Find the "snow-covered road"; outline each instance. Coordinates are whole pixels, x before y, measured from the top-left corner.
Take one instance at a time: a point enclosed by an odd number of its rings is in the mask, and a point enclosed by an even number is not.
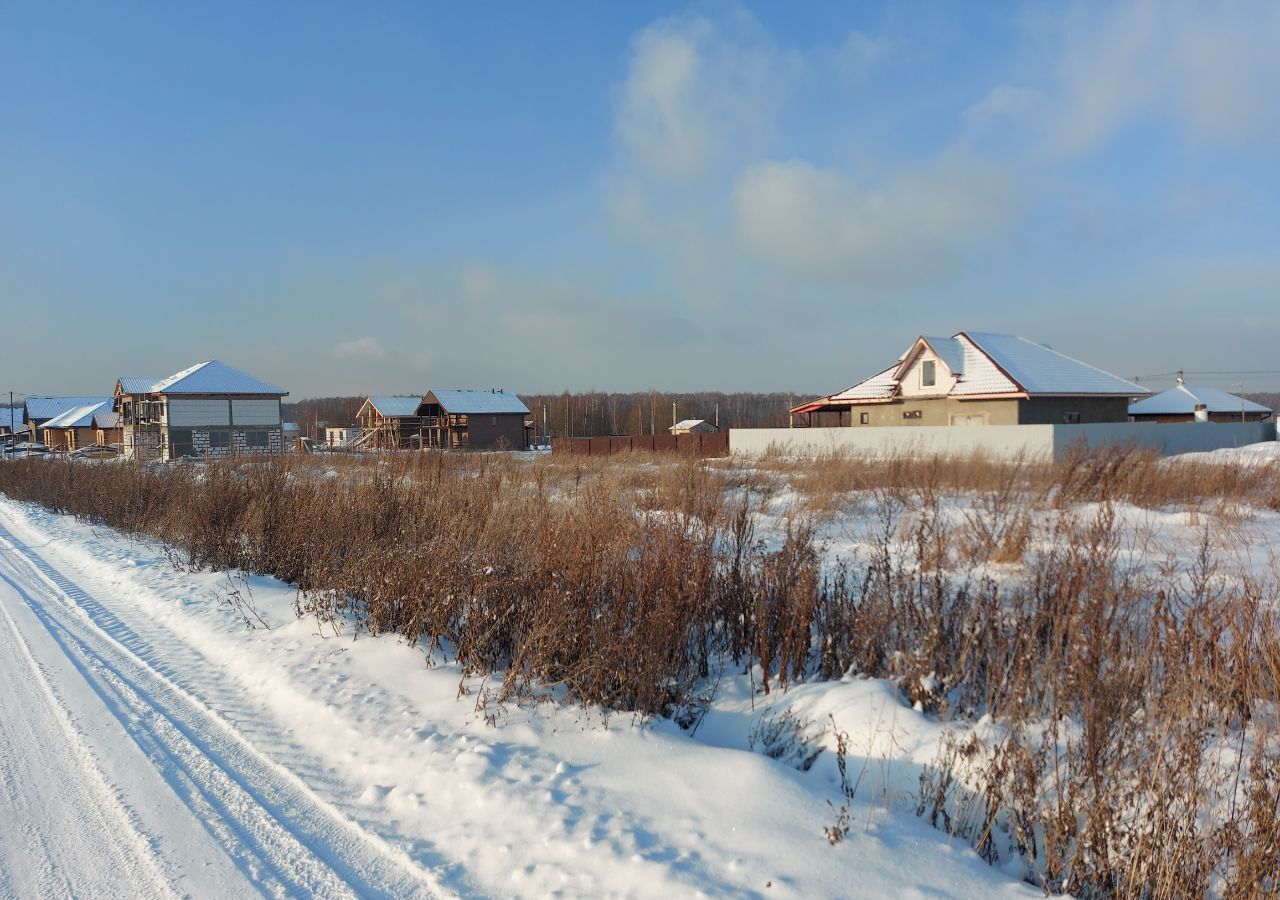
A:
[[[906,708],[889,684],[856,679],[798,686],[784,695],[760,696],[748,678],[727,679],[695,740],[666,721],[645,728],[632,717],[544,705],[502,708],[485,702],[485,679],[464,677],[452,663],[424,667],[422,651],[392,637],[341,636],[293,614],[294,589],[264,577],[175,571],[163,548],[0,497],[0,897],[296,896],[937,897],[1040,896],[1032,889],[903,811],[922,764],[934,755],[940,726]],[[750,750],[748,734],[761,718],[787,709],[815,723],[833,720],[853,735],[868,778],[851,812],[849,837],[833,848],[823,837],[841,793],[830,751],[806,773]],[[252,629],[227,599],[233,593],[253,604],[261,621]]]
[[[403,859],[397,859],[320,799],[285,767],[263,755],[241,734],[168,679],[153,649],[85,591],[0,525],[0,576],[4,626],[0,631],[0,765],[5,805],[14,815],[0,837],[0,885],[9,893],[96,895],[130,893],[162,895],[173,890],[205,896],[239,894],[256,888],[276,896],[405,896],[429,893],[431,875]]]

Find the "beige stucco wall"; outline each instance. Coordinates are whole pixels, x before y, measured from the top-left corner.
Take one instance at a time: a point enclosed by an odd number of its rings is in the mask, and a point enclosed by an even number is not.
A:
[[[1019,403],[1018,399],[964,401],[946,397],[908,399],[880,404],[855,405],[852,409],[852,427],[885,426],[939,426],[952,425],[952,416],[963,415],[985,414],[987,425],[1019,425]],[[919,418],[907,418],[903,415],[910,412],[920,412]],[[864,425],[861,420],[864,412],[869,420]]]
[[[1127,421],[1127,397],[1040,397],[1024,400],[1017,399],[965,400],[949,397],[930,397],[916,396],[879,404],[856,405],[852,407],[852,427],[880,426],[941,426],[963,424],[956,417],[984,416],[986,426],[1029,424],[1065,424],[1064,416],[1069,412],[1079,413],[1079,424]],[[919,418],[905,417],[909,412],[919,412]],[[867,416],[867,423],[862,422],[863,413]]]

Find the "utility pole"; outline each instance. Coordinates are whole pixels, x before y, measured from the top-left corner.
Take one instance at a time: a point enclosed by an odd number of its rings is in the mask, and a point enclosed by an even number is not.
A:
[[[677,407],[676,401],[673,400],[672,405],[672,428],[677,424],[677,411],[676,413]]]

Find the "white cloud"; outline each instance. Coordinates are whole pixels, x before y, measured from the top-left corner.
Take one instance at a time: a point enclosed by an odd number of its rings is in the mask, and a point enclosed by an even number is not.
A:
[[[868,78],[872,70],[887,57],[891,49],[891,44],[887,39],[868,35],[859,31],[853,31],[835,51],[832,58],[835,70],[849,81],[859,84]]]
[[[616,121],[617,132],[627,146],[649,165],[663,172],[683,174],[700,169],[710,154],[711,135],[695,94],[701,61],[698,43],[710,26],[703,20],[695,21],[680,29],[661,22],[645,30],[636,38],[628,78],[623,88]]]
[[[379,339],[372,336],[367,336],[334,345],[332,351],[335,356],[346,359],[353,358],[363,358],[380,359],[386,356],[387,352]]]
[[[1044,95],[1038,89],[1008,84],[1001,84],[991,89],[985,97],[965,110],[964,117],[971,125],[984,125],[1007,119],[1024,119],[1039,109],[1044,101]]]
[[[899,176],[877,187],[863,187],[841,172],[818,168],[802,160],[760,163],[746,170],[735,187],[733,198],[737,233],[745,249],[762,258],[803,276],[877,282],[918,280],[948,266],[966,247],[1008,225],[1015,210],[1012,187],[997,173],[976,163],[945,162]]]
[[[676,17],[657,21],[634,37],[626,80],[619,89],[614,131],[629,154],[650,171],[665,177],[686,178],[703,174],[717,157],[770,130],[774,114],[801,63],[796,56],[779,51],[749,16],[741,15],[718,23],[702,17]]]
[[[1050,102],[1044,126],[1051,149],[1068,156],[1090,151],[1130,124],[1147,116],[1158,116],[1197,140],[1243,143],[1261,139],[1273,142],[1280,136],[1280,107],[1275,100],[1275,86],[1280,80],[1280,6],[1270,0],[1227,4],[1134,0],[1124,3],[1074,8],[1064,19],[1045,22],[1057,55],[1050,77]]]

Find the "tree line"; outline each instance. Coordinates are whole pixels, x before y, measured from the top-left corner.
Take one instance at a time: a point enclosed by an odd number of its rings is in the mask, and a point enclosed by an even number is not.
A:
[[[689,419],[703,419],[725,429],[731,427],[785,427],[788,423],[788,409],[807,397],[792,393],[656,392],[605,393],[607,392],[565,392],[553,394],[520,394],[521,398],[530,410],[538,436],[548,432],[553,436],[601,436],[613,434],[643,435],[666,432],[674,422]],[[323,427],[352,425],[365,397],[326,397],[282,403],[284,419],[297,423],[304,434],[315,439],[323,439]]]

